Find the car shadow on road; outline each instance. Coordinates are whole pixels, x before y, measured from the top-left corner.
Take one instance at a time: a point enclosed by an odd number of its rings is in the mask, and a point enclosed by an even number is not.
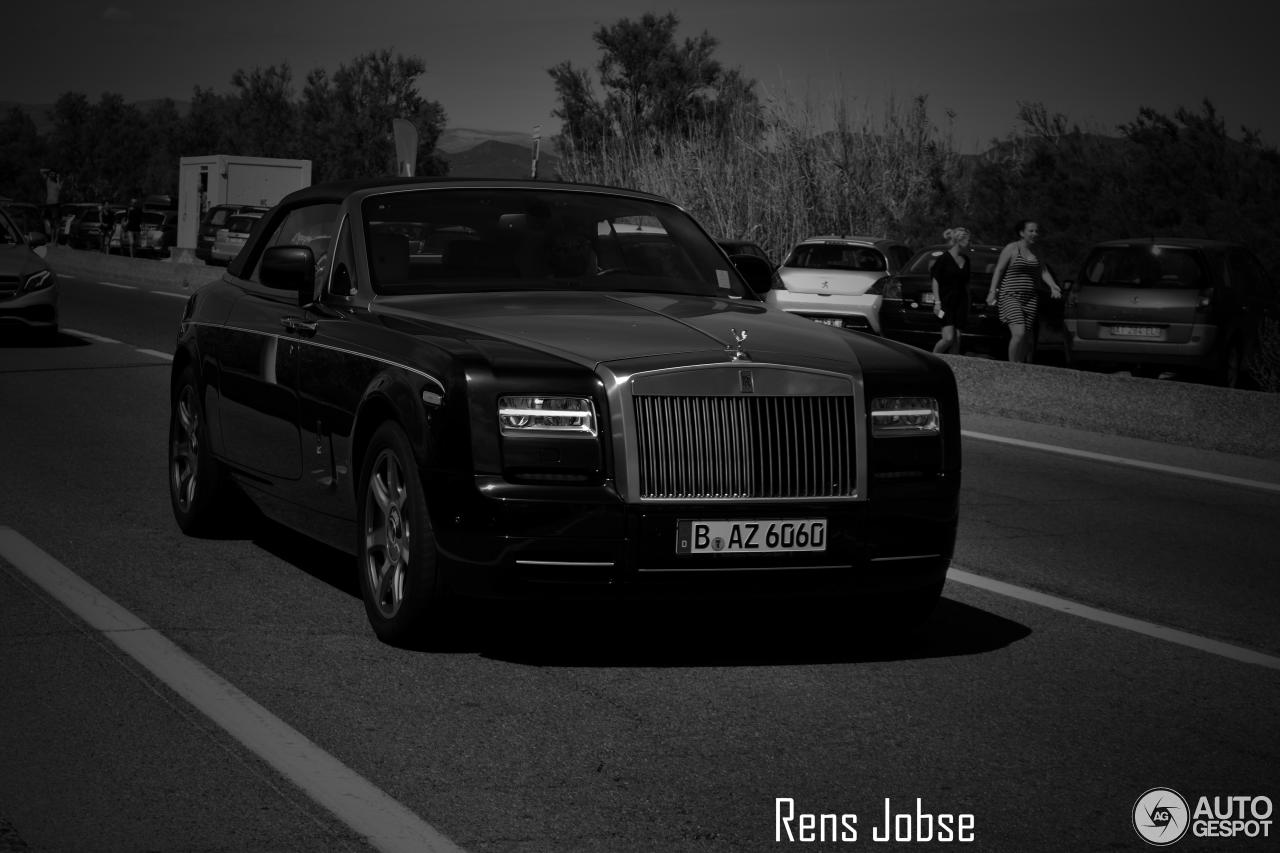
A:
[[[453,601],[441,631],[429,635],[414,647],[421,652],[468,654],[525,665],[551,667],[702,667],[853,663],[978,655],[1004,648],[1029,636],[1031,628],[981,609],[943,597],[926,623],[909,630],[884,618],[873,608],[855,610],[826,603],[801,600],[733,602],[548,600],[512,602]],[[353,557],[261,518],[241,531],[259,547],[358,601],[361,597]]]
[[[718,604],[703,605],[679,604],[612,605],[594,608],[590,605],[532,605],[517,616],[491,614],[479,642],[479,653],[488,658],[536,666],[653,666],[678,667],[786,665],[871,662],[976,655],[1004,648],[1030,635],[1030,628],[983,610],[944,598],[924,624],[912,630],[867,615],[853,616],[828,606],[820,609],[796,603],[781,613],[776,603],[727,610]]]
[[[344,552],[299,534],[260,516],[251,516],[241,520],[240,538],[250,538],[255,545],[328,585],[357,599],[361,596],[353,558]]]

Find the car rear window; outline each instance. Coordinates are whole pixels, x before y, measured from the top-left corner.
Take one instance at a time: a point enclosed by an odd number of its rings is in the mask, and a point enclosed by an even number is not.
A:
[[[969,253],[972,274],[989,276],[994,270],[999,256],[998,251],[987,249],[971,249]],[[936,248],[921,252],[911,261],[905,272],[909,274],[928,275],[934,262],[946,249]]]
[[[825,269],[859,271],[884,272],[888,268],[884,255],[875,248],[832,243],[815,243],[798,245],[785,262],[786,267],[804,269]]]
[[[260,217],[258,216],[235,215],[228,219],[226,227],[229,232],[242,233],[249,233]]]
[[[1198,250],[1185,248],[1154,245],[1106,247],[1094,249],[1085,265],[1084,279],[1088,284],[1098,286],[1156,288],[1198,289],[1207,285],[1207,275],[1202,255]]]

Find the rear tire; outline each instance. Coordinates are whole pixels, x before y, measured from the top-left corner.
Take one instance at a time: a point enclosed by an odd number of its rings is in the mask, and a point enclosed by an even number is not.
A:
[[[357,505],[357,558],[360,588],[371,627],[380,640],[391,645],[411,645],[438,634],[443,623],[445,593],[432,526],[428,514],[417,462],[404,431],[394,422],[386,422],[376,429],[364,454]]]

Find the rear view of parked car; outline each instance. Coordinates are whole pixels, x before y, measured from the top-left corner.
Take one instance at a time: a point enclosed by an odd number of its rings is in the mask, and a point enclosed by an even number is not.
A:
[[[122,208],[113,205],[104,217],[100,207],[95,206],[83,209],[73,221],[68,234],[68,245],[75,249],[103,250],[104,244],[109,245],[115,221],[122,214]]]
[[[216,263],[213,259],[212,254],[218,231],[226,226],[229,217],[241,212],[262,214],[268,209],[264,207],[235,204],[221,204],[208,208],[201,220],[198,229],[195,257],[208,263]]]
[[[139,237],[140,243],[138,249],[141,253],[157,257],[169,257],[176,242],[177,221],[178,217],[177,211],[145,210],[142,215],[142,227]]]
[[[1242,365],[1259,344],[1264,316],[1276,302],[1277,287],[1255,255],[1243,245],[1223,241],[1177,238],[1140,238],[1104,242],[1092,247],[1067,299],[1066,322],[1073,362],[1102,362],[1132,367],[1139,371],[1165,369],[1189,371],[1208,381],[1235,387],[1247,381]]]
[[[244,212],[234,214],[227,219],[224,227],[218,230],[212,247],[209,264],[226,265],[234,259],[247,240],[254,226],[262,217],[262,212]]]
[[[881,296],[869,290],[877,281],[900,270],[911,257],[911,249],[905,245],[881,237],[814,236],[796,244],[777,270],[783,286],[770,289],[765,301],[787,311],[825,324],[879,334],[881,330],[879,316]]]

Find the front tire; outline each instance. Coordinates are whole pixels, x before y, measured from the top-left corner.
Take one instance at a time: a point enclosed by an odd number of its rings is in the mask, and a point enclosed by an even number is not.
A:
[[[415,457],[403,430],[394,422],[386,422],[375,431],[366,450],[359,483],[357,545],[359,581],[368,619],[378,639],[392,645],[408,645],[435,633],[439,628],[445,595],[439,570],[437,549]]]
[[[219,463],[214,459],[197,378],[193,367],[187,366],[182,372],[174,392],[169,429],[169,488],[173,513],[180,528],[188,535],[202,535],[215,532],[224,521],[226,483]]]

